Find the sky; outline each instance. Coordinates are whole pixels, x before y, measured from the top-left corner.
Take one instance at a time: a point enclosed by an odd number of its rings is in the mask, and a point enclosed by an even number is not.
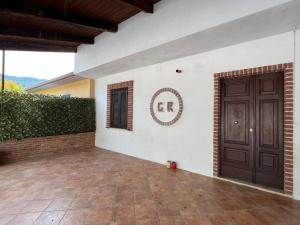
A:
[[[50,79],[72,72],[74,69],[74,53],[35,52],[23,51],[5,51],[5,74],[15,76],[21,77],[23,76],[28,77],[32,77],[42,79]],[[0,73],[2,73],[2,51],[0,51],[0,69],[1,67]]]

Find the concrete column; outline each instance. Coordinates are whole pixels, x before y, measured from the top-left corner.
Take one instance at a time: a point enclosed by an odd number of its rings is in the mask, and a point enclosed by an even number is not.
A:
[[[299,200],[300,200],[300,30],[296,30],[295,46],[296,44],[295,53],[295,63],[294,84],[294,102],[295,106],[294,111],[294,197]]]

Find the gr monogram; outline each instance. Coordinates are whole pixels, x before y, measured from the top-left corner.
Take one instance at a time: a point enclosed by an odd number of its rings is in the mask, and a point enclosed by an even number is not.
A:
[[[158,112],[165,112],[165,103],[163,102],[158,102],[157,107]],[[167,102],[166,104],[167,108],[166,106],[166,112],[174,112],[173,108],[174,102]]]
[[[181,116],[181,115],[183,111],[183,101],[180,95],[175,89],[171,88],[162,88],[155,92],[155,93],[152,97],[150,104],[150,112],[152,117],[154,121],[163,126],[170,126],[177,122]],[[168,93],[164,97],[155,101],[158,98],[162,95],[166,94],[164,93]],[[174,100],[174,96],[175,97],[176,100]],[[170,94],[173,95],[173,96],[170,96]],[[165,98],[168,97],[167,99]]]

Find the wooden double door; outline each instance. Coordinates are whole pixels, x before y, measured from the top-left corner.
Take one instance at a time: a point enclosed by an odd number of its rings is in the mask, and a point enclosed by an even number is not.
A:
[[[221,170],[221,176],[233,178],[280,189],[283,189],[284,154],[283,147],[283,73],[272,73],[268,74],[238,78],[226,78],[221,80],[222,93],[221,98],[221,158],[220,162]]]

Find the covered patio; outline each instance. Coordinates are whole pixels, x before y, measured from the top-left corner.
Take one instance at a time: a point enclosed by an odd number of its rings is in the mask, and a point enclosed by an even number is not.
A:
[[[37,117],[35,107],[27,112],[33,119],[28,121],[20,106],[14,119],[24,116],[28,129],[7,129],[0,147],[0,207],[0,225],[252,225],[300,225],[300,187],[299,118],[300,100],[300,47],[300,2],[295,0],[261,1],[235,1],[125,0],[68,0],[62,1],[38,0],[10,1],[0,2],[0,49],[7,50],[69,52],[75,52],[74,75],[95,80],[95,99],[88,99],[89,103],[67,103],[77,99],[63,99],[66,105],[54,104],[58,108],[36,107],[43,110]],[[4,97],[5,58],[3,53],[2,92]],[[170,170],[165,167],[166,162],[177,163],[177,170]],[[47,120],[48,116],[59,115],[57,120]],[[5,118],[10,118],[11,112],[7,109]],[[264,190],[257,189],[257,185],[263,186]],[[46,120],[34,125],[41,118]],[[50,100],[62,101],[56,97]]]
[[[194,225],[199,224],[212,225],[233,224],[270,225],[295,225],[300,224],[300,203],[288,198],[273,194],[195,174],[181,170],[175,171],[166,170],[165,166],[101,149],[89,149],[84,151],[80,151],[14,163],[1,167],[0,174],[0,224],[15,225],[49,225],[81,225],[85,224],[94,225],[104,224],[141,225]]]

